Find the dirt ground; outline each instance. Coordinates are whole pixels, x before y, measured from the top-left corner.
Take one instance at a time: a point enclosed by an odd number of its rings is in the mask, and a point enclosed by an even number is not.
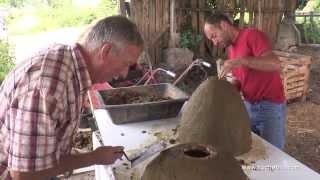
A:
[[[286,152],[309,167],[316,171],[320,174],[320,116],[319,118],[320,110],[320,106],[315,104],[311,102],[307,102],[305,103],[297,103],[289,104],[288,108],[287,129],[287,143],[285,149]]]
[[[288,104],[287,132],[287,143],[285,149],[286,152],[309,167],[316,171],[320,174],[320,48],[300,47],[299,49],[299,53],[308,55],[312,55],[313,59],[311,67],[310,86],[311,90],[306,102],[293,102]]]

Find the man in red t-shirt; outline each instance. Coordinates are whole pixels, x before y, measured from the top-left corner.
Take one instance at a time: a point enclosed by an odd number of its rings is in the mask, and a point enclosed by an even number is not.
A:
[[[280,76],[280,62],[277,56],[272,51],[272,45],[265,33],[253,28],[240,29],[233,25],[229,19],[229,18],[222,14],[216,14],[208,17],[205,22],[204,28],[204,32],[207,38],[212,41],[215,45],[219,45],[226,48],[228,55],[228,59],[224,64],[222,70],[219,74],[219,78],[225,77],[227,73],[232,73],[234,80],[233,82],[241,92],[244,98],[246,107],[250,117],[252,130],[256,133],[264,138],[272,144],[283,150],[285,142],[285,131],[286,109],[287,111],[282,82]]]

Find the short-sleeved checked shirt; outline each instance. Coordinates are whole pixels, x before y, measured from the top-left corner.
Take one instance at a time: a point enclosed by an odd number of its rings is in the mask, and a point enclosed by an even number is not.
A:
[[[52,167],[58,163],[61,156],[71,153],[72,137],[78,126],[81,107],[86,96],[87,91],[91,85],[91,80],[79,46],[69,46],[56,44],[39,52],[38,54],[18,65],[14,70],[10,72],[0,88],[0,176],[6,168],[7,169],[18,171],[37,171],[46,169]]]

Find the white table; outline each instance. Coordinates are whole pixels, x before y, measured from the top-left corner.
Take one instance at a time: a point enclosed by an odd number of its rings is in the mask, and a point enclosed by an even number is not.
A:
[[[295,159],[284,152],[278,149],[253,133],[253,147],[251,151],[245,155],[236,158],[241,159],[247,163],[242,167],[249,178],[253,180],[271,180],[275,179],[284,180],[320,180],[320,175]],[[99,109],[94,111],[97,122],[103,141],[105,145],[118,146],[116,145],[124,146],[127,153],[133,154],[148,145],[160,139],[168,139],[172,136],[174,131],[172,131],[178,123],[180,118],[179,117],[175,118],[136,123],[117,125],[113,124],[106,110]],[[95,172],[96,180],[121,180],[130,179],[132,173],[139,177],[139,173],[134,172],[123,165],[124,161],[119,160],[112,166],[95,166]],[[94,135],[93,138],[93,142],[94,148],[100,146]],[[119,173],[112,173],[115,171]]]

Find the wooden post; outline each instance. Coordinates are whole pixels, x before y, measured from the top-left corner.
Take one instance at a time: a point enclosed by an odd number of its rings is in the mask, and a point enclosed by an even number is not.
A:
[[[310,13],[310,18],[311,26],[314,26],[314,12],[312,10]]]
[[[268,34],[270,39],[273,45],[274,41],[275,43],[276,37],[275,39],[276,33],[276,31],[277,25],[274,24],[276,21],[277,12],[271,12],[274,11],[276,8],[275,3],[277,3],[273,0],[269,0],[271,1],[267,2],[270,5],[266,6],[268,11],[269,12],[265,12],[265,18],[264,20],[267,25],[266,27],[267,29],[263,31],[265,31],[269,29],[269,33]],[[276,0],[279,2],[282,0]],[[269,11],[270,9],[270,13]]]
[[[260,4],[264,3],[260,1],[262,0],[259,0],[258,3],[258,8],[259,14],[258,12],[259,17],[258,15],[258,21],[257,25],[258,29],[263,30],[262,23],[262,15],[263,17],[262,10],[262,6],[261,8],[262,5]]]
[[[149,23],[149,36],[148,41],[151,42],[153,38],[156,34],[156,12],[155,14],[156,8],[156,1],[158,0],[149,0],[147,1],[150,14]],[[157,64],[158,62],[157,55],[156,51],[157,43],[155,43],[150,45],[151,47],[153,56],[154,64]]]
[[[130,13],[131,11],[130,19],[134,21],[135,22],[136,22],[136,18],[135,20],[136,16],[136,6],[135,1],[137,0],[131,0],[130,3]]]
[[[253,0],[248,0],[249,2],[248,1],[249,6],[248,4],[249,8],[248,6],[249,12],[249,24],[251,27],[254,23],[254,18],[253,20],[254,16],[254,9],[255,9],[253,4]]]
[[[206,40],[205,40],[206,38],[203,32],[203,29],[205,21],[205,13],[202,11],[200,11],[199,14],[199,34],[202,35],[202,41],[200,43],[200,47],[198,48],[200,48],[199,52],[200,50],[200,55],[203,56],[205,55],[205,46]],[[199,4],[198,4],[200,9],[206,7],[206,1],[204,0],[199,0]]]
[[[314,13],[312,10],[310,13],[310,19],[311,31],[313,35],[315,31],[314,30],[315,26],[314,21]],[[312,43],[315,43],[315,40],[313,39],[311,39]]]
[[[125,0],[120,0],[119,5],[119,14],[123,16],[126,16],[126,9],[125,4]]]
[[[170,0],[170,34],[169,47],[173,48],[176,47],[177,47],[178,43],[178,36],[176,32],[177,28],[176,17],[176,0]],[[179,14],[181,14],[180,12]]]
[[[195,30],[197,34],[199,32],[198,19],[198,12],[194,11],[191,12],[192,24],[192,26]],[[198,0],[191,0],[191,4],[189,5],[191,5],[191,9],[197,9],[198,7]]]
[[[241,2],[240,0],[240,15],[239,22],[238,26],[242,28],[242,26],[243,28],[245,24],[244,19],[245,11],[244,13],[245,8],[245,4],[243,3],[246,3],[242,0]]]

